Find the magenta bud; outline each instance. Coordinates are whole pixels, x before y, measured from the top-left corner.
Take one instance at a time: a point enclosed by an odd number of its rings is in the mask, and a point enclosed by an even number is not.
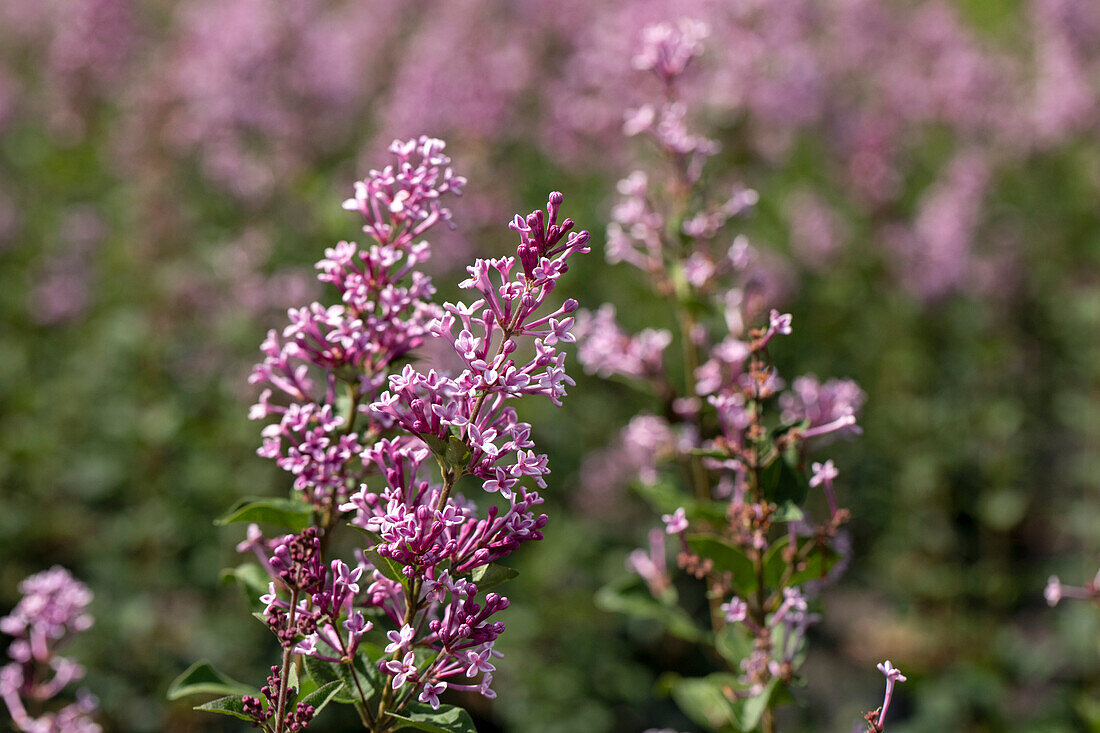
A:
[[[578,302],[574,299],[570,298],[565,301],[562,306],[562,311],[565,313],[571,313],[577,310],[579,306]]]

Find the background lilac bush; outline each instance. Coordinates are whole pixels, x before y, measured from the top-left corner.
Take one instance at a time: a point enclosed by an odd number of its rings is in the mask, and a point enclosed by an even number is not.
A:
[[[154,3],[137,0],[12,0],[0,6],[0,320],[0,607],[15,607],[19,579],[60,562],[93,590],[95,624],[74,645],[108,730],[193,730],[220,725],[162,700],[169,681],[195,658],[208,657],[239,679],[266,675],[265,629],[242,613],[246,602],[211,570],[232,563],[238,537],[209,523],[240,496],[278,493],[283,474],[254,455],[255,432],[240,408],[256,396],[245,382],[259,338],[283,310],[318,297],[309,270],[317,252],[348,235],[349,218],[333,206],[398,136],[440,135],[470,184],[452,207],[459,229],[435,236],[434,274],[507,250],[509,216],[541,206],[549,189],[566,192],[572,217],[592,228],[595,254],[579,261],[559,294],[591,302],[617,302],[624,330],[674,329],[662,304],[645,299],[642,279],[603,263],[616,182],[651,153],[621,132],[625,113],[639,125],[656,90],[639,80],[636,58],[645,26],[686,16],[708,24],[710,35],[688,81],[691,124],[722,145],[709,170],[759,192],[759,205],[738,227],[761,255],[760,298],[794,316],[798,339],[774,350],[780,371],[854,378],[867,395],[860,440],[832,446],[852,510],[852,563],[845,579],[822,597],[824,622],[814,630],[802,711],[790,709],[783,729],[846,729],[880,692],[882,677],[872,666],[889,656],[909,677],[890,706],[891,730],[1077,730],[1096,721],[1098,621],[1086,603],[1046,608],[1041,589],[1052,572],[1071,585],[1096,572],[1099,296],[1097,222],[1100,13],[1088,0],[890,3],[883,0],[748,2],[309,2]],[[518,551],[495,686],[509,691],[491,704],[471,703],[480,730],[691,730],[657,682],[664,669],[695,675],[709,664],[692,646],[595,608],[593,597],[645,540],[650,515],[624,479],[624,456],[606,450],[641,404],[629,390],[581,375],[560,411],[534,405],[524,417],[553,461],[556,490],[545,493],[550,521],[537,552]]]

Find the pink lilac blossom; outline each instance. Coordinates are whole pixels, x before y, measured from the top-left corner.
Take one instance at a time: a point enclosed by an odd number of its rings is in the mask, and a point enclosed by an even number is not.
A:
[[[1032,106],[1036,141],[1041,145],[1056,144],[1073,135],[1088,131],[1096,123],[1100,105],[1095,79],[1100,67],[1100,9],[1088,0],[1039,0],[1032,4],[1036,72]]]
[[[94,272],[93,261],[94,255],[106,233],[104,222],[95,211],[86,207],[73,207],[65,216],[57,236],[62,251],[43,257],[35,275],[35,284],[29,295],[28,309],[33,320],[43,325],[60,325],[77,319],[89,309],[92,297]]]
[[[1100,570],[1094,577],[1083,586],[1074,586],[1064,585],[1057,575],[1050,576],[1044,590],[1044,597],[1049,606],[1054,607],[1062,600],[1066,598],[1078,600],[1088,600],[1100,603]]]
[[[353,389],[364,398],[377,394],[390,364],[419,346],[429,334],[429,324],[440,311],[430,300],[435,291],[430,278],[414,269],[431,254],[426,242],[414,241],[436,223],[448,220],[451,212],[440,203],[440,195],[460,193],[464,179],[452,173],[441,141],[422,136],[419,140],[397,141],[390,147],[395,162],[356,184],[356,196],[343,203],[346,209],[358,211],[365,219],[364,230],[376,243],[364,249],[352,242],[340,242],[317,264],[319,280],[339,288],[343,304],[325,307],[318,303],[289,311],[290,323],[281,334],[270,332],[262,347],[266,357],[254,370],[249,382],[267,385],[249,415],[256,420],[278,415],[279,419],[265,428],[262,454],[296,476],[295,487],[317,503],[345,500],[350,467],[363,448],[356,433],[344,429],[347,419],[334,413],[338,376],[354,375]],[[286,408],[270,401],[276,392],[291,400]]]
[[[206,178],[248,201],[269,195],[285,176],[292,176],[336,142],[345,142],[381,78],[376,69],[387,59],[386,29],[395,26],[400,4],[385,1],[358,3],[311,0],[283,3],[266,0],[233,0],[229,2],[202,2],[179,5],[173,25],[174,36],[162,46],[140,93],[143,114],[167,117],[159,127],[170,149],[196,155]]]
[[[538,59],[522,17],[516,17],[514,11],[497,3],[486,3],[480,0],[456,0],[441,5],[421,17],[418,25],[406,41],[392,83],[392,90],[386,101],[381,123],[383,130],[425,129],[440,130],[451,137],[488,140],[514,130],[521,92],[530,88]],[[478,43],[468,42],[476,36]]]
[[[833,433],[837,436],[858,434],[862,431],[856,423],[855,417],[863,406],[866,396],[856,383],[850,380],[831,379],[822,383],[813,375],[804,375],[793,380],[790,391],[779,396],[783,420],[789,423],[806,422],[805,436]]]
[[[92,593],[61,566],[55,566],[49,570],[27,577],[19,585],[22,598],[10,614],[0,619],[0,631],[15,638],[8,648],[9,663],[0,669],[0,698],[4,701],[16,730],[26,733],[99,733],[102,728],[92,719],[97,707],[96,699],[83,690],[77,693],[77,700],[55,713],[49,712],[35,717],[28,713],[25,701],[37,708],[55,697],[69,684],[82,678],[85,670],[80,665],[58,654],[59,649],[76,634],[92,627],[92,617],[86,612],[92,600]]]
[[[118,97],[125,87],[124,81],[130,72],[140,38],[137,9],[133,0],[12,0],[0,6],[0,49],[25,54],[24,63],[12,62],[12,69],[30,68],[38,78],[24,89],[26,93],[13,102],[13,107],[24,108],[36,119],[45,120],[52,133],[67,139],[78,139],[85,133],[94,103]],[[0,65],[6,60],[0,53]]]
[[[886,677],[886,688],[882,705],[876,710],[868,712],[865,717],[870,733],[882,733],[887,712],[893,697],[895,684],[899,682],[906,682],[907,678],[887,660],[877,665],[878,670]]]
[[[757,645],[751,654],[741,662],[742,675],[739,681],[744,685],[747,696],[757,695],[761,692],[768,677],[782,677],[782,667],[790,667],[804,648],[808,627],[821,620],[819,616],[809,613],[807,603],[800,589],[796,587],[783,588],[782,600],[774,612],[769,615],[765,624],[761,626],[751,618],[748,604],[742,599],[735,596],[721,606],[726,622],[735,625],[743,625],[752,636],[764,636],[772,639],[772,645]]]
[[[890,235],[898,256],[897,263],[900,279],[911,291],[925,301],[932,301],[967,285],[973,277],[974,257],[971,251],[975,234],[981,223],[982,206],[990,176],[986,160],[980,153],[972,150],[959,153],[943,173],[943,178],[922,195],[912,227],[904,229],[893,229]]]
[[[579,472],[581,490],[576,497],[586,510],[599,515],[611,510],[621,502],[623,488],[634,480],[646,485],[654,485],[659,479],[659,466],[680,452],[688,450],[697,443],[694,431],[682,425],[672,426],[666,419],[652,414],[643,413],[634,416],[620,432],[617,441],[607,448],[591,452],[586,457]]]
[[[372,627],[363,614],[368,608],[392,622],[386,658],[375,661],[393,691],[410,686],[419,700],[437,708],[444,689],[475,691],[492,698],[493,644],[505,625],[490,618],[508,607],[508,599],[491,592],[481,597],[471,575],[528,542],[541,539],[547,516],[538,512],[549,471],[547,455],[537,452],[529,424],[519,420],[513,400],[539,394],[558,405],[572,381],[565,372],[563,346],[576,340],[571,332],[576,300],[550,306],[550,297],[572,256],[588,251],[589,232],[574,230],[574,221],[560,216],[563,194],[551,193],[545,210],[514,218],[509,226],[520,238],[515,256],[475,261],[460,287],[477,293],[472,302],[433,304],[431,280],[416,269],[430,251],[420,236],[451,217],[441,197],[459,193],[465,180],[452,172],[441,141],[424,137],[390,146],[396,162],[360,181],[343,208],[360,213],[371,247],[342,242],[326,252],[317,277],[340,291],[342,304],[290,310],[291,323],[280,335],[270,333],[251,381],[266,386],[250,414],[254,419],[279,418],[264,428],[261,452],[295,475],[294,488],[331,522],[342,515],[374,540],[353,568],[338,560],[323,561],[329,523],[271,542],[251,528],[239,551],[256,553],[272,580],[263,600],[267,622],[288,655],[301,654],[332,662],[354,659],[361,635]],[[394,363],[431,339],[445,343],[458,359],[459,374]],[[477,477],[491,504],[482,514],[476,503],[452,491],[463,474]],[[286,660],[281,678],[265,693],[281,712],[286,696]],[[258,724],[264,724],[274,707],[252,697],[244,702]],[[289,710],[280,725],[307,724],[311,711]],[[430,665],[418,668],[414,650],[426,648],[437,653]],[[347,388],[351,403],[340,403],[341,387]],[[382,706],[408,699],[386,695]]]
[[[827,269],[835,260],[847,243],[849,232],[847,222],[820,195],[809,190],[800,190],[790,195],[784,203],[789,225],[792,251],[799,260],[811,269],[821,271]]]
[[[578,359],[587,371],[605,378],[616,375],[637,379],[652,378],[663,371],[663,353],[672,341],[672,333],[663,329],[646,329],[635,336],[630,336],[621,330],[615,320],[615,307],[610,304],[604,304],[594,313],[582,310],[578,313],[574,332],[579,341]]]
[[[267,722],[277,715],[277,708],[284,682],[280,677],[279,666],[270,667],[271,674],[267,678],[267,684],[260,690],[266,699],[266,707],[257,697],[246,695],[242,697],[243,712],[253,720],[253,727],[264,727],[267,731]],[[288,731],[304,730],[309,724],[315,712],[314,707],[302,702],[298,702],[286,712],[280,724]],[[291,687],[287,690],[295,690]]]
[[[652,595],[656,598],[661,598],[670,587],[672,582],[668,572],[667,564],[665,532],[655,527],[649,534],[649,547],[648,551],[641,549],[634,550],[628,556],[626,562],[627,568],[636,573],[644,580]]]
[[[654,295],[668,302],[678,327],[684,374],[673,375],[655,358],[647,370],[622,362],[631,342],[615,325],[608,309],[590,318],[604,321],[582,333],[580,355],[586,369],[628,378],[661,401],[665,418],[644,417],[658,435],[683,435],[664,453],[651,444],[635,467],[620,459],[619,467],[665,475],[678,500],[653,502],[669,513],[659,516],[664,526],[651,530],[651,551],[636,550],[628,559],[628,568],[639,575],[659,602],[674,602],[663,560],[665,535],[679,536],[678,567],[706,583],[712,631],[730,630],[752,650],[731,668],[739,683],[726,693],[742,699],[763,695],[769,686],[792,684],[804,657],[807,629],[819,618],[810,612],[803,588],[824,583],[847,542],[839,530],[849,515],[837,507],[833,484],[837,474],[832,462],[815,463],[813,478],[804,477],[804,462],[821,436],[858,432],[857,417],[865,396],[851,381],[832,380],[823,385],[813,376],[797,377],[789,391],[768,356],[794,328],[794,318],[774,307],[759,272],[762,256],[742,237],[729,238],[726,225],[758,199],[747,187],[735,186],[729,195],[704,184],[702,165],[710,151],[679,141],[704,139],[688,132],[686,125],[674,136],[651,134],[667,170],[664,181],[646,172],[635,172],[621,183],[608,234],[608,260],[630,263],[648,275]],[[695,58],[697,40],[680,38],[667,25],[647,31],[637,66],[660,78],[665,108],[680,104],[685,63],[668,59]],[[624,133],[652,132],[662,115],[643,106],[629,116]],[[819,487],[829,502],[829,516],[821,523],[813,522],[803,496]],[[724,553],[707,552],[708,541],[735,547],[754,568],[736,568]],[[823,568],[816,579],[793,580],[816,552]],[[778,582],[767,582],[761,569],[772,562],[775,557],[787,566]],[[764,413],[777,396],[781,411],[778,427]],[[685,109],[675,109],[680,122],[690,119]],[[732,590],[745,595],[721,602]],[[595,339],[608,339],[614,346],[589,343]]]
[[[985,293],[979,277],[986,265],[980,249],[987,183],[1000,169],[1017,163],[1028,150],[1059,145],[1088,129],[1099,110],[1095,80],[1099,63],[1100,15],[1088,0],[1038,0],[1032,4],[1034,44],[1007,52],[972,30],[954,7],[939,0],[896,6],[876,0],[786,0],[780,3],[752,0],[735,4],[648,2],[592,7],[592,19],[567,48],[562,77],[551,84],[554,105],[547,111],[545,141],[557,150],[600,151],[601,161],[622,150],[617,138],[621,110],[628,109],[625,131],[655,133],[667,117],[684,130],[685,108],[645,102],[649,90],[632,76],[636,65],[652,70],[660,90],[675,71],[682,98],[694,116],[743,123],[751,151],[777,167],[791,161],[801,139],[817,140],[827,159],[824,170],[857,213],[879,219],[912,192],[917,170],[912,148],[944,128],[958,141],[958,151],[925,195],[912,223],[880,227],[876,235],[885,259],[915,298],[928,302],[959,291]],[[825,267],[846,235],[839,220],[813,200],[791,204],[790,225],[795,253],[812,269]],[[609,230],[609,250],[617,260],[650,259],[645,251],[628,251],[629,226]],[[673,53],[668,50],[685,24],[709,27],[710,40],[697,33]],[[631,47],[648,24],[651,36],[637,52]],[[708,56],[685,65],[706,46]],[[676,20],[686,13],[695,23]],[[669,138],[664,147],[678,148]]]

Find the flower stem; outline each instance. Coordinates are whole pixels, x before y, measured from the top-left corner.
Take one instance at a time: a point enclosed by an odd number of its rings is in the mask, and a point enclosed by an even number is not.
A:
[[[285,712],[288,694],[287,685],[288,685],[290,665],[293,659],[293,643],[284,647],[281,671],[279,694],[277,700],[275,733],[280,733],[284,730],[285,720]],[[288,629],[294,628],[299,590],[295,588],[292,592],[288,617]]]

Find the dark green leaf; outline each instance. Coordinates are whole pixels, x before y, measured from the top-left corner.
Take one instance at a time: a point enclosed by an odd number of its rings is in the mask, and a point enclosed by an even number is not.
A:
[[[447,705],[441,705],[439,710],[433,710],[429,705],[421,703],[411,703],[403,709],[400,714],[391,713],[392,717],[404,723],[398,730],[410,728],[435,733],[476,733],[476,729],[470,716],[463,708]]]
[[[320,686],[310,677],[307,675],[297,680],[297,693],[299,698],[301,698],[309,695],[316,691]]]
[[[344,704],[360,702],[359,691],[361,689],[368,702],[376,693],[379,686],[372,668],[374,664],[360,655],[355,658],[355,676],[352,675],[351,662],[338,663],[328,662],[312,657],[304,657],[305,666],[308,674],[322,689],[334,682],[338,682],[342,685],[332,696],[333,701]]]
[[[308,674],[319,686],[324,686],[334,682],[342,681],[342,677],[338,669],[341,665],[337,663],[332,663],[310,656],[304,656],[303,661]]]
[[[774,588],[779,586],[783,574],[788,566],[786,562],[783,558],[783,553],[789,543],[789,535],[783,535],[774,542],[769,549],[764,559],[765,574],[764,575],[767,587]]]
[[[809,488],[808,481],[802,472],[793,465],[790,457],[786,455],[777,455],[769,464],[762,469],[760,474],[761,486],[765,498],[779,505],[789,502],[797,505],[804,501]]]
[[[229,715],[247,721],[252,721],[252,719],[244,713],[242,698],[238,694],[237,696],[231,696],[223,697],[193,708],[195,710]]]
[[[177,677],[170,685],[167,694],[167,699],[174,700],[190,695],[199,694],[230,695],[235,694],[257,694],[255,690],[243,683],[238,682],[219,672],[207,661],[198,661]]]
[[[419,436],[428,446],[435,455],[441,458],[446,455],[447,447],[446,442],[437,436],[430,434],[421,434]]]
[[[315,709],[315,714],[319,712],[343,690],[343,683],[338,681],[332,681],[322,686],[301,698],[300,702],[308,705],[312,705]]]
[[[687,537],[687,542],[691,550],[702,557],[712,560],[715,570],[722,572],[731,572],[734,587],[742,596],[755,591],[756,586],[756,579],[752,561],[747,556],[744,551],[717,538],[706,535],[691,535]]]
[[[384,577],[404,585],[408,582],[408,578],[402,573],[402,565],[388,558],[379,555],[377,551],[372,549],[368,549],[363,552],[365,557]]]
[[[299,532],[311,524],[313,513],[312,508],[307,504],[296,499],[251,497],[240,500],[228,511],[213,522],[220,526],[240,522],[251,522],[264,523]]]
[[[491,563],[477,568],[472,571],[470,578],[477,585],[480,592],[483,592],[499,584],[516,577],[520,573],[516,570],[506,566]]]
[[[805,561],[805,568],[794,573],[789,581],[789,585],[796,586],[812,580],[818,580],[824,578],[835,565],[839,559],[839,555],[827,548],[816,548]]]
[[[794,572],[783,585],[787,587],[800,585],[806,582],[823,578],[836,563],[838,559],[838,555],[827,548],[818,547],[811,551],[805,561],[805,568]],[[783,550],[790,544],[788,536],[783,536],[773,544],[765,559],[765,579],[770,587],[778,587],[785,571],[788,566],[782,556]],[[800,551],[804,551],[805,544],[813,540],[806,539],[800,547]]]
[[[453,468],[465,469],[469,461],[471,455],[471,451],[464,441],[455,436],[450,436],[447,442],[445,451],[443,458],[447,465]]]

